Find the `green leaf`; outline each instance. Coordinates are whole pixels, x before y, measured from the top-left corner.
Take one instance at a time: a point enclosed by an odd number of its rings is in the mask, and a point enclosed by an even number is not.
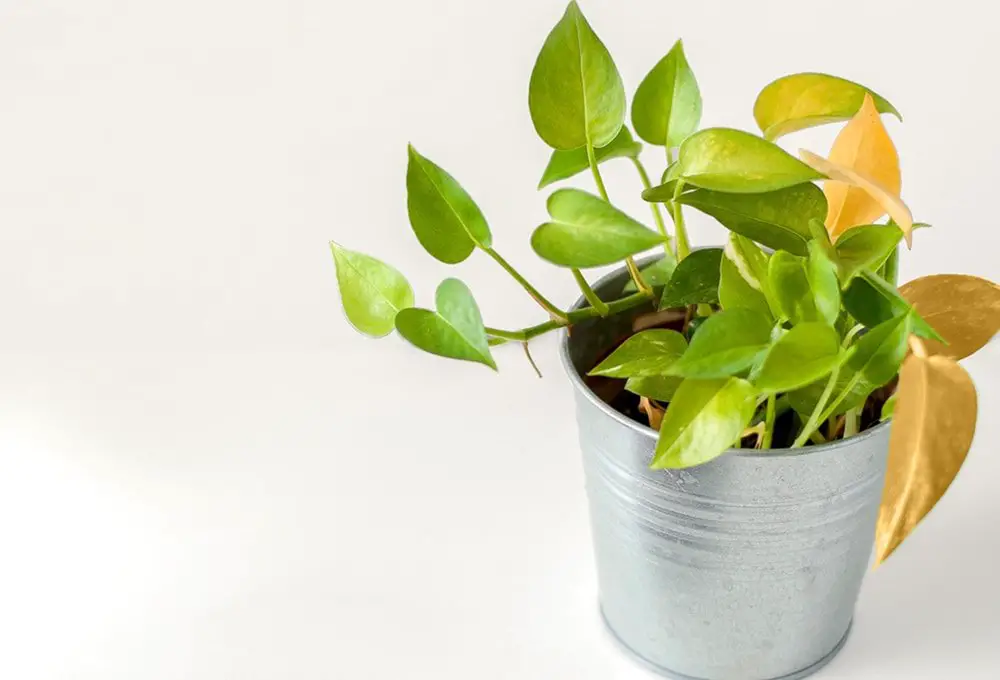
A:
[[[756,389],[748,382],[737,377],[712,380],[685,380],[677,390],[665,413],[651,466],[654,469],[691,467],[707,462],[720,455],[737,440],[751,419],[756,406]]]
[[[539,190],[555,182],[572,177],[579,173],[589,169],[589,160],[585,146],[570,150],[553,150],[548,164],[538,185]],[[643,146],[634,140],[628,129],[623,126],[618,134],[610,143],[605,146],[595,149],[595,156],[598,163],[619,157],[638,158]]]
[[[840,313],[841,296],[837,272],[837,266],[829,257],[820,242],[810,240],[809,247],[809,253],[806,263],[807,275],[818,319],[832,326],[836,321]]]
[[[682,42],[678,40],[671,49],[642,80],[634,95],[632,107],[632,122],[637,134],[645,141],[660,146],[675,147],[696,130],[700,121],[702,110],[702,100],[697,82],[684,54]]]
[[[679,377],[656,375],[657,376],[637,377],[629,378],[624,386],[626,390],[635,394],[666,403],[673,399],[677,390],[684,379]]]
[[[754,381],[757,388],[764,393],[775,393],[788,391],[803,387],[830,373],[843,357],[837,332],[830,326],[823,323],[809,322],[794,326],[771,346]]]
[[[809,225],[811,219],[824,220],[827,212],[827,203],[822,190],[813,183],[804,183],[774,191],[751,194],[739,194],[701,189],[681,195],[678,202],[692,207],[714,218],[729,230],[776,250],[785,250],[794,254],[805,256],[811,235]]]
[[[548,211],[553,220],[538,227],[532,235],[531,244],[536,253],[542,258],[559,266],[583,268],[612,264],[662,243],[664,238],[598,197],[577,189],[559,189],[550,196],[547,203]]]
[[[749,239],[732,232],[725,248],[720,268],[719,298],[722,309],[746,308],[754,310],[773,321],[773,312],[768,300],[770,296],[768,277],[768,256]]]
[[[765,138],[773,140],[783,135],[799,130],[823,124],[847,120],[854,116],[861,107],[866,93],[871,93],[877,110],[882,113],[890,113],[903,120],[897,110],[885,99],[863,86],[838,77],[817,73],[799,73],[780,78],[767,85],[759,94],[754,106],[754,117]]]
[[[644,267],[641,270],[643,280],[653,288],[664,286],[669,282],[676,268],[677,264],[676,260],[672,252],[666,251],[665,255],[651,264]],[[623,288],[624,293],[636,292],[637,288],[634,280],[630,279]]]
[[[913,332],[921,337],[942,341],[941,337],[910,305],[901,295],[896,288],[869,270],[863,270],[860,275],[855,277],[843,294],[843,303],[848,312],[861,323],[870,328],[894,318],[912,314]]]
[[[651,329],[633,335],[627,339],[596,367],[590,371],[589,375],[622,378],[664,375],[677,358],[682,355],[687,347],[687,342],[682,334],[676,331],[667,329]]]
[[[795,324],[805,322],[825,320],[819,310],[811,283],[806,259],[792,255],[784,251],[777,251],[771,257],[769,267],[768,278],[774,301],[781,315]]]
[[[764,315],[749,309],[737,308],[716,313],[706,319],[693,337],[688,348],[675,363],[670,366],[667,374],[700,379],[728,377],[750,368],[767,348],[770,342],[771,324]]]
[[[464,283],[456,279],[446,279],[439,286],[436,293],[436,311],[412,307],[401,311],[396,315],[395,326],[400,335],[417,347],[427,352],[451,358],[482,363],[496,370],[496,366],[489,349],[487,337],[478,307],[471,293]]]
[[[608,51],[587,22],[574,0],[569,4],[564,15],[549,34],[536,60],[529,83],[529,107],[533,123],[538,134],[552,149],[571,150],[590,144],[595,148],[607,145],[616,137],[624,121],[626,104],[624,88],[618,71]]]
[[[491,246],[491,234],[487,223],[480,209],[468,194],[451,175],[428,159],[422,156],[410,145],[408,149],[408,164],[406,177],[408,213],[411,225],[421,245],[436,259],[449,264],[459,263],[466,259],[476,247],[487,248]]]
[[[825,226],[822,218],[817,217],[809,221],[809,229],[811,233],[812,239],[822,249],[824,253],[831,262],[838,263],[838,257],[836,249],[832,243],[830,235]]]
[[[351,324],[360,332],[375,337],[382,337],[391,332],[398,312],[413,305],[414,299],[413,291],[409,283],[399,271],[377,259],[361,253],[345,249],[330,241],[344,311]]]
[[[825,389],[829,377],[825,377],[806,386],[787,393],[789,403],[793,409],[804,418],[809,418]],[[859,389],[852,390],[848,397],[834,410],[833,415],[838,415],[863,405],[867,397],[867,393],[862,394]],[[832,395],[839,395],[848,387],[853,377],[847,372],[841,369]]]
[[[719,272],[722,248],[703,248],[692,252],[678,264],[662,294],[659,309],[666,309],[694,304],[716,304],[718,300]]]
[[[825,177],[771,142],[746,132],[725,128],[709,128],[696,133],[687,138],[680,147],[677,174],[688,182],[701,188],[732,193],[757,193],[770,192]]]
[[[840,267],[840,276],[845,288],[863,270],[877,271],[896,249],[904,234],[896,225],[864,225],[849,229],[838,239],[835,246]]]
[[[881,410],[880,418],[880,422],[890,419],[894,412],[897,400],[897,393],[893,393],[884,403]]]

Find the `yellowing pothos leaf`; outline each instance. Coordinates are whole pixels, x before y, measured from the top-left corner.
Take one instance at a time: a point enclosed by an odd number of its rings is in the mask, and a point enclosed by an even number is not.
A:
[[[866,94],[871,95],[878,110],[883,113],[890,113],[901,119],[900,114],[888,101],[861,85],[838,77],[819,73],[799,73],[782,77],[768,84],[759,94],[754,106],[754,116],[765,138],[772,140],[795,131],[823,124],[847,120],[858,111]]]
[[[853,170],[832,162],[806,150],[799,150],[800,158],[813,169],[826,175],[829,180],[850,184],[863,190],[877,202],[903,232],[908,245],[912,243],[911,234],[913,227],[913,218],[909,209],[900,197],[876,181]]]
[[[907,358],[903,365],[897,390],[898,400],[894,409],[887,474],[877,526],[877,560],[879,564],[893,552],[940,499],[953,481],[965,459],[972,442],[976,424],[977,398],[974,385],[967,372],[951,359],[944,356],[923,356],[915,352]]]
[[[413,306],[414,298],[413,290],[403,275],[393,267],[370,256],[345,249],[331,241],[330,245],[334,260],[344,311],[350,322],[358,331],[373,337],[382,337],[391,332],[394,327],[395,316],[402,310]]]
[[[866,95],[859,111],[838,134],[829,154],[830,162],[851,170],[876,182],[887,191],[898,196],[901,188],[901,179],[898,154],[870,95]],[[855,226],[872,223],[887,211],[883,204],[860,187],[836,181],[827,181],[824,188],[829,207],[826,222],[827,228],[834,240],[841,234]]]
[[[975,353],[993,338],[1000,330],[1000,286],[990,281],[969,275],[943,274],[923,277],[909,282],[900,287],[899,292],[949,344],[945,345],[932,340],[924,341],[928,354],[949,356],[955,359],[960,359]]]

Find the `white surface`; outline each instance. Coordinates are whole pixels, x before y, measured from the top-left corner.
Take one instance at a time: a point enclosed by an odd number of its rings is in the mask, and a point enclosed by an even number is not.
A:
[[[547,156],[526,115],[526,84],[538,46],[563,9],[562,0],[380,2],[177,0],[173,2],[3,0],[0,8],[0,294],[0,677],[24,680],[511,678],[636,679],[650,677],[612,647],[598,621],[585,504],[568,386],[560,375],[553,337],[541,340],[534,352],[547,379],[536,380],[518,350],[497,351],[501,374],[420,355],[393,338],[377,343],[355,335],[341,317],[326,240],[374,253],[405,271],[426,304],[440,278],[457,273],[472,286],[490,324],[515,327],[542,320],[529,298],[483,257],[452,270],[424,255],[406,225],[403,183],[406,140],[453,172],[475,196],[491,221],[498,249],[556,300],[574,298],[572,280],[531,256],[526,239],[545,209],[534,188]],[[753,96],[768,79],[792,70],[827,70],[870,84],[904,112],[906,125],[889,122],[904,161],[904,193],[919,219],[933,223],[902,262],[903,278],[955,270],[998,279],[995,203],[1000,145],[995,122],[996,9],[986,3],[848,2],[808,9],[801,2],[703,3],[589,1],[583,8],[616,57],[628,89],[682,35],[706,100],[705,123],[750,127]],[[994,566],[1000,554],[997,442],[1000,350],[996,343],[966,363],[981,390],[980,429],[968,464],[945,501],[892,561],[866,581],[853,639],[821,679],[991,679],[1000,665],[1000,594]],[[628,166],[608,166],[610,192],[638,216],[645,216]],[[824,129],[789,140],[824,151],[834,131]],[[722,230],[692,216],[697,242],[717,241]]]

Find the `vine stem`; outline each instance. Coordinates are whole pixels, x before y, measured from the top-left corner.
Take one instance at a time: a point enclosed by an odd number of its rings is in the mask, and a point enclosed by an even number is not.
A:
[[[798,448],[802,447],[817,428],[820,423],[825,422],[828,416],[820,417],[822,412],[834,390],[840,370],[839,364],[833,370],[822,393],[807,422],[791,448]],[[833,409],[842,400],[843,396],[833,405]]]
[[[649,204],[658,230],[664,239],[663,247],[666,254],[671,256],[672,252],[672,239],[666,228],[665,222],[659,207],[659,203],[651,202]],[[643,186],[647,190],[653,187],[648,174],[644,166],[637,157],[632,157],[632,161],[638,172]]]
[[[518,282],[539,305],[555,318],[566,319],[566,313],[560,309],[546,298],[520,274],[517,270],[492,248],[488,247],[482,250],[493,259]]]
[[[767,400],[765,423],[765,427],[760,448],[765,449],[770,449],[772,445],[773,435],[776,413],[776,395],[770,394]]]
[[[684,181],[679,179],[676,183],[672,203],[671,201],[672,217],[675,223],[676,237],[676,256],[678,261],[683,260],[690,252],[690,246],[687,233],[682,210],[682,206],[678,201],[684,186]]]

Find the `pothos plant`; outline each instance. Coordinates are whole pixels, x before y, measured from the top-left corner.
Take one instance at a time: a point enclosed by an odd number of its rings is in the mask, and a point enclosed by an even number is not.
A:
[[[591,370],[591,375],[621,380],[659,434],[651,467],[680,468],[706,463],[734,446],[796,448],[850,436],[892,415],[888,474],[878,526],[878,561],[885,559],[942,496],[965,459],[976,425],[976,392],[969,375],[955,362],[984,346],[1000,328],[1000,288],[992,282],[966,275],[928,276],[896,288],[899,241],[910,247],[918,227],[900,195],[901,177],[897,152],[880,116],[901,116],[886,99],[858,83],[815,72],[781,77],[762,88],[752,112],[761,134],[725,128],[699,129],[702,105],[699,87],[679,40],[636,87],[631,108],[632,131],[645,143],[662,148],[666,169],[655,187],[639,155],[643,148],[626,125],[626,93],[615,62],[573,1],[543,44],[530,78],[528,104],[536,132],[553,151],[538,188],[590,171],[597,193],[561,187],[547,197],[548,220],[533,232],[530,245],[542,259],[570,271],[588,304],[568,311],[550,301],[495,249],[488,221],[467,191],[445,170],[409,146],[406,178],[408,218],[419,243],[437,260],[458,265],[478,249],[510,274],[549,316],[545,321],[516,331],[485,326],[471,291],[453,277],[438,286],[433,310],[415,307],[412,287],[396,269],[374,258],[331,243],[345,314],[358,331],[379,338],[394,330],[420,350],[496,368],[490,347],[510,343],[528,344],[535,337],[582,321],[645,308],[646,322]],[[601,165],[617,158],[627,159],[637,172],[655,229],[613,207],[602,178]],[[826,158],[804,150],[794,157],[775,142],[784,135],[809,127],[846,121]],[[731,232],[724,247],[691,249],[684,220],[685,207],[710,215]],[[602,300],[592,289],[582,270],[623,263],[632,279],[616,300]],[[653,249],[660,257],[641,269],[633,258]]]

